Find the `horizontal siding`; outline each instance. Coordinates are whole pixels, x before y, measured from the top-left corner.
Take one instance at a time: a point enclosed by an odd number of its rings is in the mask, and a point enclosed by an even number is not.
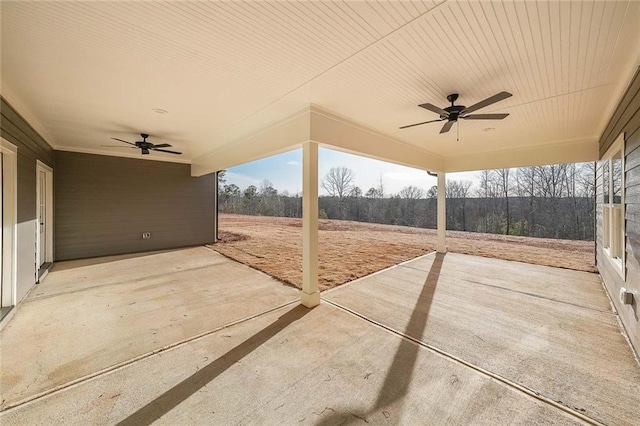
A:
[[[621,133],[625,132],[625,220],[626,282],[620,277],[602,251],[602,210],[601,197],[597,197],[598,202],[596,216],[597,235],[596,240],[597,265],[604,282],[634,347],[637,353],[640,352],[640,191],[640,71],[639,69],[604,131],[599,143],[602,156]],[[634,304],[630,306],[620,304],[618,295],[621,287],[625,287],[634,292]],[[602,194],[602,181],[599,177],[597,181],[597,193]]]
[[[638,78],[638,71],[635,76],[608,124],[600,140],[600,155],[602,156],[615,140],[619,134],[624,131],[632,133],[640,127],[640,117],[638,113],[640,110],[640,78]]]
[[[640,145],[635,147],[631,146],[626,146],[626,153],[625,163],[626,172],[637,168],[640,164],[640,156],[638,152],[635,152],[640,149]],[[634,140],[634,134],[628,134],[627,137]]]
[[[18,222],[25,222],[36,219],[36,161],[39,160],[52,167],[54,159],[53,149],[48,144],[13,108],[5,99],[0,96],[0,122],[1,136],[18,148],[17,162],[18,194]]]
[[[153,161],[57,151],[56,158],[55,190],[56,194],[56,217],[55,230],[56,260],[64,260],[188,246],[213,242],[214,204],[214,174],[196,178],[190,177],[190,165]],[[142,239],[142,232],[151,232],[152,238]]]
[[[630,188],[635,186],[640,185],[640,167],[636,167],[630,170],[625,167],[626,170],[625,175],[625,188]]]
[[[21,300],[28,291],[35,283],[36,264],[35,241],[37,208],[36,203],[36,161],[38,160],[52,167],[54,166],[54,150],[5,99],[0,96],[0,133],[3,138],[17,147],[17,219],[18,223],[17,236],[17,301]]]

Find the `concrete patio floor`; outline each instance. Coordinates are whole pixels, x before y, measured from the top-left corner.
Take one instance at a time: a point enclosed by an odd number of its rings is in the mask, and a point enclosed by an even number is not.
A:
[[[640,370],[622,333],[597,275],[463,255],[427,255],[324,293],[324,302],[312,311],[297,305],[298,291],[202,247],[182,250],[56,264],[44,283],[37,286],[1,334],[2,424],[148,424],[157,420],[163,424],[492,424],[635,424],[640,416]]]

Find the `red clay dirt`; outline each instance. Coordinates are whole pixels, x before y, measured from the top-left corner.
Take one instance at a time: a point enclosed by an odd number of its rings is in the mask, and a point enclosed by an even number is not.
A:
[[[321,290],[328,289],[435,250],[437,237],[435,230],[409,227],[334,220],[319,220],[319,286]],[[300,288],[302,277],[302,219],[290,218],[220,214],[219,235],[221,241],[211,247],[223,255],[262,271],[279,280]],[[591,272],[597,272],[594,263],[594,243],[590,241],[575,241],[512,236],[454,231],[447,231],[448,250],[453,252]]]

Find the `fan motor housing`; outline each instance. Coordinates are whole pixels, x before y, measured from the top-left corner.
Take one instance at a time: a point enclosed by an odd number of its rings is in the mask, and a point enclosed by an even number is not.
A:
[[[467,107],[465,106],[457,105],[453,105],[445,108],[443,109],[449,113],[449,121],[457,121],[458,118],[460,114]],[[448,117],[441,116],[441,118],[446,118]]]

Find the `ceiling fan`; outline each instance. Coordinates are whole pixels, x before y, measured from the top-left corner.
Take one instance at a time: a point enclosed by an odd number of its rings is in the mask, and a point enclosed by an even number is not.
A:
[[[145,155],[150,154],[150,150],[168,153],[173,154],[180,155],[183,153],[164,149],[161,148],[171,147],[172,145],[164,143],[162,144],[155,144],[147,142],[148,134],[141,133],[142,140],[134,143],[130,142],[120,139],[111,137],[111,139],[131,145],[134,145],[131,147],[127,147],[116,145],[101,145],[107,147],[112,147],[125,148],[140,149],[142,154]]]
[[[433,122],[446,121],[440,132],[441,134],[449,131],[453,125],[458,119],[479,120],[494,120],[503,119],[509,115],[508,113],[476,114],[469,114],[475,111],[510,97],[513,94],[503,91],[471,106],[467,107],[453,104],[458,98],[459,95],[456,93],[448,95],[447,99],[452,105],[442,109],[430,103],[421,104],[418,106],[436,113],[440,115],[439,119],[417,123],[400,127],[399,129],[403,129]]]

